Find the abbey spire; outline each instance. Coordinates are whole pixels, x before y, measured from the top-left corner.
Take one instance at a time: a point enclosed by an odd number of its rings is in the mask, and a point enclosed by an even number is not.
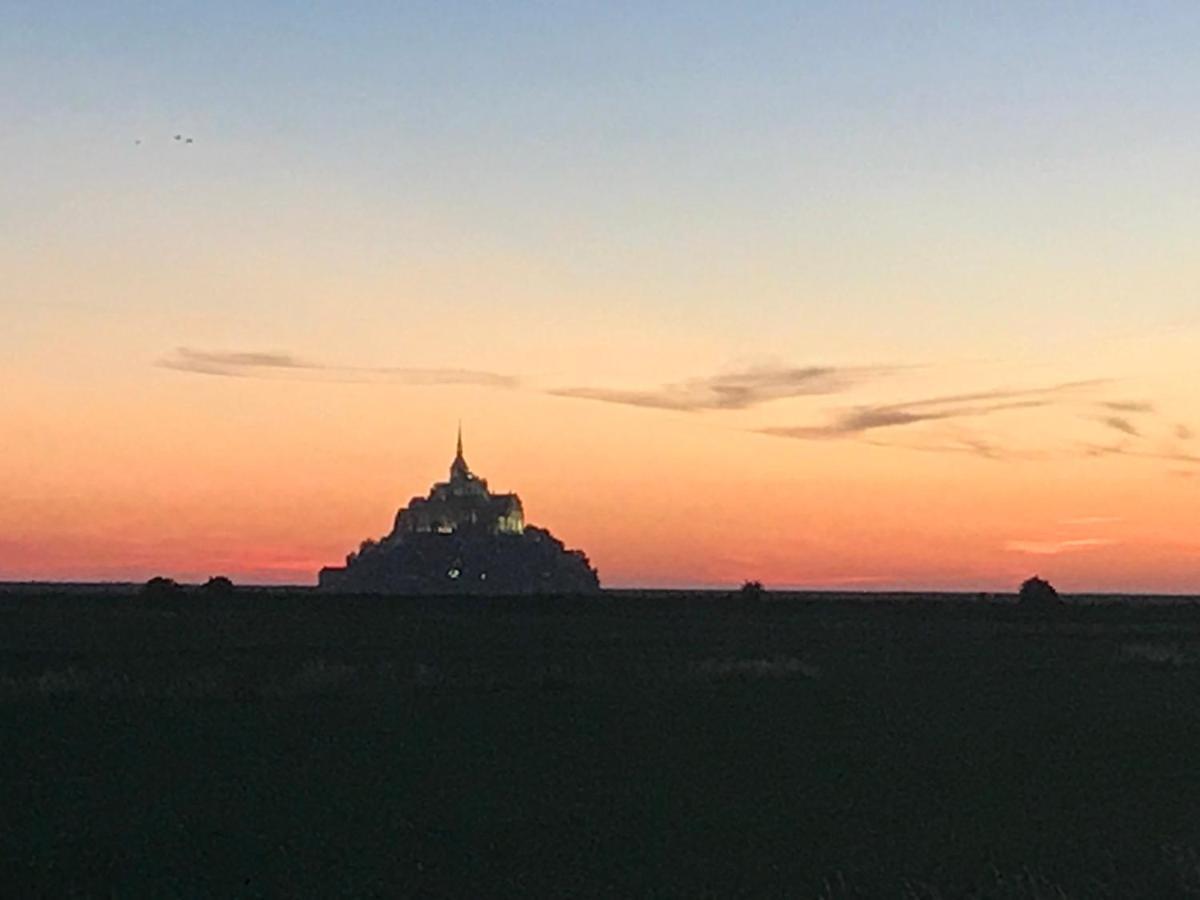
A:
[[[463,454],[462,426],[459,420],[456,449],[456,455],[450,468],[450,478],[451,482],[458,482],[471,479],[471,474]]]

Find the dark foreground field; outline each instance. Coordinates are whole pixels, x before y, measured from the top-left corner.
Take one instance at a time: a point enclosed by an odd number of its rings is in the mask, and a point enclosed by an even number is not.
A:
[[[121,595],[0,594],[0,880],[7,896],[402,896],[431,895],[917,897],[1200,896],[1200,608],[1079,606],[1039,619],[1003,603],[861,602],[802,599],[748,605],[707,596],[609,597],[584,601],[401,601],[272,594],[149,605]]]

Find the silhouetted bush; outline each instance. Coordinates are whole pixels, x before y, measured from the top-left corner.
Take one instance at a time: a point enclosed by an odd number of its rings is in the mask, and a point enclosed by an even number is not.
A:
[[[166,577],[156,576],[147,581],[139,591],[139,595],[142,599],[155,602],[176,600],[181,598],[184,592],[182,587],[174,580]]]
[[[765,598],[767,592],[761,581],[754,580],[743,583],[738,593],[739,599],[746,601],[759,601]]]
[[[1057,591],[1049,582],[1038,577],[1034,576],[1023,583],[1020,588],[1018,599],[1022,606],[1030,608],[1044,608],[1056,606],[1062,602]]]
[[[227,576],[211,576],[201,588],[201,591],[207,596],[211,597],[226,598],[232,596],[235,590],[233,582]]]

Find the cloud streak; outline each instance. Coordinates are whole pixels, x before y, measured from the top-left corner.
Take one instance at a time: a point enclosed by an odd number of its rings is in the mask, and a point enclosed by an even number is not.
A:
[[[1061,519],[1060,524],[1068,526],[1091,526],[1112,524],[1116,524],[1124,521],[1123,517],[1117,516],[1096,516],[1078,516]]]
[[[991,460],[1044,460],[1048,455],[1044,452],[1007,447],[990,440],[977,437],[961,436],[946,440],[919,442],[906,442],[886,440],[862,436],[861,441],[866,444],[879,447],[911,450],[921,452],[962,454],[971,455]]]
[[[588,387],[574,387],[548,390],[550,395],[656,409],[689,412],[743,410],[772,401],[802,396],[824,395],[842,392],[867,379],[892,371],[889,367],[797,367],[759,366],[713,376],[699,377],[646,390],[629,390]]]
[[[1156,410],[1154,404],[1146,401],[1104,401],[1099,404],[1099,406],[1117,413],[1152,413]]]
[[[1132,437],[1141,437],[1141,431],[1127,418],[1123,416],[1113,415],[1096,418],[1096,421],[1111,429]]]
[[[1115,545],[1120,542],[1113,539],[1103,538],[1079,538],[1056,541],[1044,541],[1010,540],[1005,543],[1005,549],[1012,552],[1044,556],[1060,555],[1064,553]]]
[[[1200,464],[1200,454],[1191,453],[1173,450],[1140,450],[1127,444],[1121,445],[1085,444],[1082,448],[1083,455],[1091,457],[1120,456],[1192,464]]]
[[[897,403],[855,406],[838,412],[831,421],[824,424],[759,429],[760,433],[773,436],[812,440],[859,437],[870,432],[932,421],[982,417],[1015,410],[1037,408],[1055,404],[1067,395],[1104,384],[1103,379],[1062,383],[1041,388],[1005,389],[935,396]],[[986,452],[987,445],[959,448],[976,452]]]
[[[446,385],[473,385],[506,388],[516,387],[519,383],[516,377],[498,373],[457,368],[369,367],[329,365],[282,352],[240,351],[205,351],[182,347],[155,363],[160,367],[191,373],[225,377],[347,382],[377,382],[421,386]]]

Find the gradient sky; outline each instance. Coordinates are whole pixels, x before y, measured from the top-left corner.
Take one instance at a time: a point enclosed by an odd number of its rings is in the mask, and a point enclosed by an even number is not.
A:
[[[771,586],[1007,589],[1036,571],[1068,590],[1200,591],[1200,406],[1195,387],[1200,368],[1200,6],[1193,3],[311,3],[0,3],[0,579],[197,579],[221,572],[241,581],[313,583],[317,569],[388,529],[396,508],[447,474],[457,419],[464,419],[468,461],[497,488],[521,493],[529,519],[588,552],[607,585],[725,585],[756,577]]]

